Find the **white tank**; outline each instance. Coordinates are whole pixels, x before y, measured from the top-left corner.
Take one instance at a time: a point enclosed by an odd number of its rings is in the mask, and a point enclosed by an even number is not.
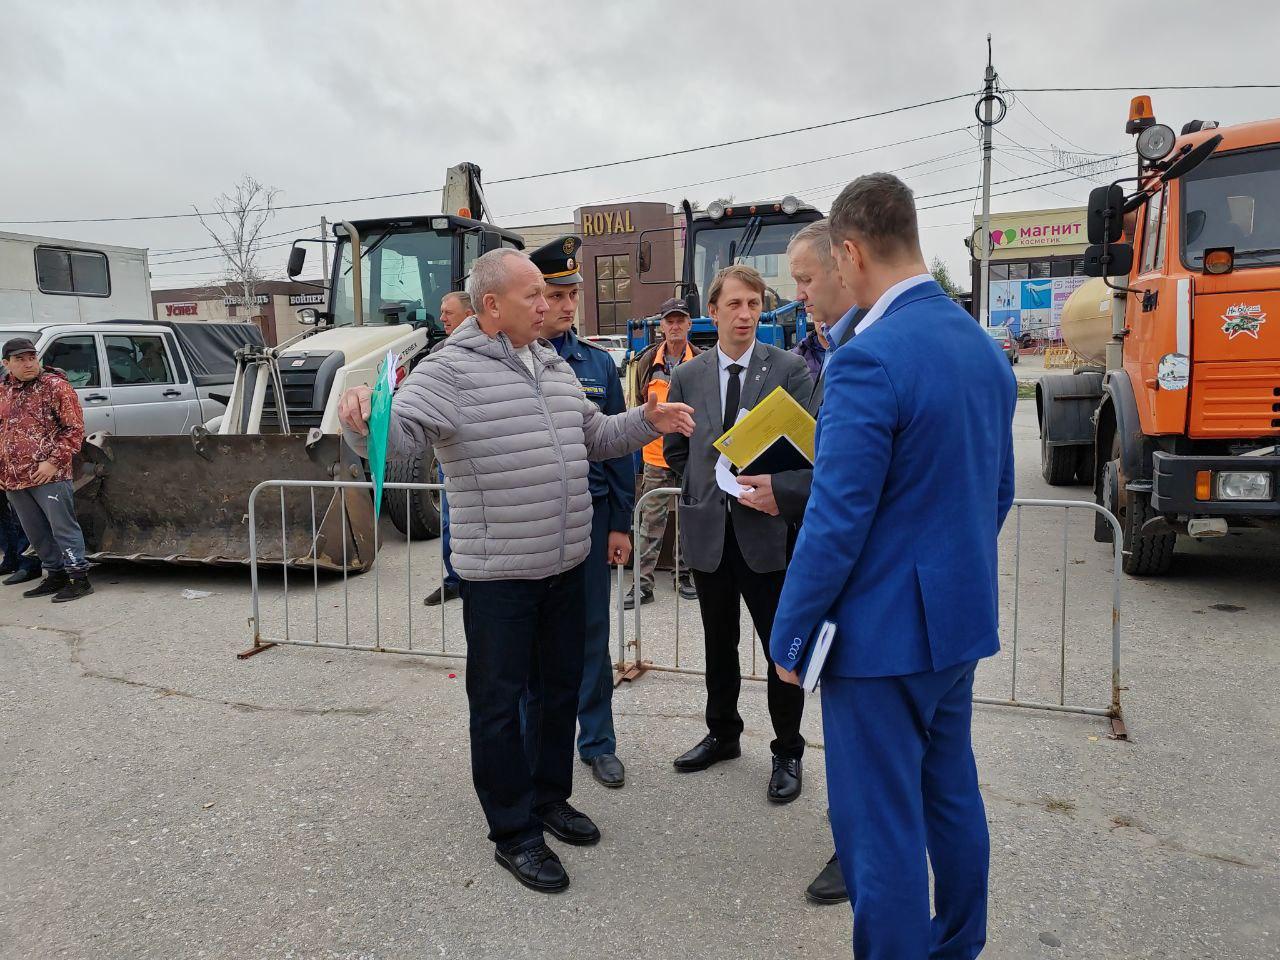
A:
[[[1076,289],[1064,305],[1061,317],[1061,330],[1064,342],[1078,355],[1094,363],[1105,363],[1106,344],[1112,336],[1111,306],[1113,291],[1107,287],[1102,278],[1092,278]]]

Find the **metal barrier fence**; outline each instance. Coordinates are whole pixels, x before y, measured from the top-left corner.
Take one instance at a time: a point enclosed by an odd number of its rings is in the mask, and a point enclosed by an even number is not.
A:
[[[1121,530],[1118,520],[1106,509],[1092,502],[1042,499],[1016,499],[1013,506],[1014,544],[1014,581],[1012,627],[1008,647],[1011,677],[1008,697],[974,695],[976,703],[1099,716],[1110,719],[1114,737],[1127,739],[1121,702],[1121,605],[1122,549]],[[1113,534],[1112,588],[1110,626],[1110,696],[1102,705],[1067,703],[1068,541],[1070,517],[1073,510],[1101,516],[1111,527]],[[1023,511],[1029,509],[1058,509],[1062,511],[1062,555],[1058,641],[1058,702],[1020,698],[1018,694],[1019,643],[1021,630]],[[668,662],[657,661],[646,655],[642,625],[640,595],[640,573],[638,563],[633,573],[634,620],[632,637],[625,646],[632,656],[619,664],[620,678],[633,681],[649,670],[685,674],[704,675],[705,671],[682,662],[681,650],[680,603],[677,594],[674,637],[674,658]],[[639,549],[641,507],[652,497],[673,497],[676,529],[676,568],[679,569],[679,488],[669,487],[649,491],[638,499],[633,517],[633,540]],[[767,678],[757,670],[757,646],[753,632],[751,671],[742,675],[744,679],[762,680]],[[625,616],[619,608],[616,628],[619,651],[624,650]]]
[[[385,543],[379,541],[378,524],[374,529],[374,560],[371,571],[360,579],[373,581],[373,636],[371,642],[352,641],[349,574],[347,570],[345,498],[339,498],[344,533],[342,583],[343,638],[341,642],[321,638],[319,540],[317,533],[316,491],[349,488],[372,489],[372,483],[352,481],[301,481],[280,480],[262,482],[251,492],[248,511],[252,607],[250,622],[253,645],[236,656],[244,659],[277,645],[290,645],[462,659],[466,653],[448,650],[445,603],[440,603],[440,641],[438,649],[413,645],[414,612],[411,523],[404,539],[406,600],[403,635],[386,642],[382,637],[381,553]],[[282,579],[283,615],[283,635],[264,636],[258,536],[259,496],[268,489],[278,489],[280,494],[282,560],[279,566]],[[310,639],[296,637],[291,630],[289,568],[309,565],[311,569],[312,601],[314,628]],[[290,557],[287,549],[288,533],[286,525],[285,497],[288,490],[305,490],[310,498],[311,527],[310,552],[299,557]],[[436,483],[388,483],[384,484],[383,491],[403,491],[407,502],[414,492],[443,491],[443,485]],[[442,584],[444,575],[443,538],[437,538]]]
[[[974,696],[977,703],[1099,716],[1110,719],[1115,737],[1126,737],[1121,702],[1121,532],[1118,520],[1102,507],[1087,501],[1020,499],[1013,502],[1014,537],[1012,630],[1006,649],[1010,664],[1009,696]],[[248,513],[252,596],[252,646],[237,656],[244,659],[278,644],[462,659],[466,650],[449,650],[446,605],[440,604],[438,645],[414,644],[413,539],[409,532],[402,539],[406,601],[402,626],[384,639],[382,627],[382,549],[392,541],[379,542],[375,529],[375,562],[359,581],[372,584],[373,636],[352,636],[350,579],[344,562],[341,577],[341,604],[341,640],[321,638],[321,596],[316,491],[343,488],[373,489],[367,481],[264,481],[251,494]],[[1100,515],[1113,530],[1113,562],[1110,631],[1111,662],[1109,699],[1102,705],[1067,703],[1068,553],[1069,520],[1072,510]],[[1022,596],[1023,511],[1027,509],[1060,509],[1063,514],[1057,662],[1057,702],[1018,697]],[[633,516],[633,636],[627,637],[624,604],[625,567],[617,567],[615,635],[611,637],[618,682],[633,681],[650,671],[705,676],[705,671],[682,656],[681,600],[677,591],[672,636],[675,656],[667,663],[646,652],[641,611],[641,583],[639,559],[641,507],[651,498],[672,497],[675,532],[675,568],[679,571],[679,488],[658,488],[638,498]],[[291,558],[284,549],[280,563],[283,633],[270,634],[263,629],[262,566],[259,557],[258,526],[260,495],[274,488],[280,495],[282,548],[287,541],[285,498],[289,491],[303,491],[311,500],[310,554]],[[290,625],[290,568],[310,566],[312,635],[297,635]],[[386,483],[383,490],[408,498],[416,491],[443,491],[442,484]],[[751,668],[744,679],[765,680],[754,629],[751,644]],[[443,542],[441,538],[436,553],[444,578]],[[333,578],[326,576],[326,589],[332,586]],[[343,511],[346,499],[337,497]]]

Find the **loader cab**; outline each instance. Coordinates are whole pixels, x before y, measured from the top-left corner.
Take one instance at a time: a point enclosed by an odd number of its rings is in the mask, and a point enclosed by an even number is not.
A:
[[[444,335],[439,316],[440,301],[445,294],[462,289],[473,261],[485,252],[502,247],[522,248],[520,236],[465,217],[439,215],[408,219],[356,221],[353,225],[358,232],[361,263],[360,310],[356,310],[356,285],[352,262],[352,240],[341,225],[335,227],[336,244],[327,316],[333,326],[386,326],[407,325],[426,330],[433,341]]]

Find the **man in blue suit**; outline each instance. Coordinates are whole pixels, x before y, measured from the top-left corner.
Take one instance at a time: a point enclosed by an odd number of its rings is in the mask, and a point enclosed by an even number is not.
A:
[[[860,304],[874,304],[827,364],[812,490],[772,631],[771,652],[780,675],[794,683],[804,645],[828,618],[838,627],[821,680],[831,825],[854,910],[853,954],[861,960],[947,960],[977,957],[985,943],[989,841],[970,735],[972,684],[977,661],[998,651],[997,538],[1013,498],[1012,420],[1017,390],[1009,365],[982,329],[933,282],[923,262],[912,192],[892,174],[871,174],[844,188],[829,213],[833,249],[843,281]],[[934,917],[931,921],[928,870],[935,878]]]

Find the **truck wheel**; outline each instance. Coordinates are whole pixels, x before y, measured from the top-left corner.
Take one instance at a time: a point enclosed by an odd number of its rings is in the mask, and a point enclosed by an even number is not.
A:
[[[398,531],[416,540],[434,539],[440,535],[440,508],[438,491],[410,491],[407,500],[403,490],[385,490],[383,497],[383,508]],[[425,456],[411,459],[388,460],[385,477],[387,482],[406,483],[432,483],[437,481],[436,457],[432,452]]]
[[[1042,476],[1047,483],[1054,486],[1070,485],[1075,483],[1080,459],[1080,448],[1075,446],[1052,446],[1044,439],[1042,426]]]
[[[1145,535],[1141,533],[1143,525],[1155,515],[1147,495],[1125,490],[1121,473],[1117,438],[1113,447],[1114,458],[1105,465],[1102,481],[1102,506],[1116,516],[1123,534],[1122,555],[1122,568],[1126,574],[1141,576],[1159,576],[1168,572],[1172,564],[1177,534]],[[1097,522],[1110,530],[1110,525],[1100,517]],[[1103,542],[1112,540],[1109,535]]]
[[[1092,446],[1087,446],[1079,448],[1076,470],[1076,482],[1081,485],[1094,486],[1095,456]]]

